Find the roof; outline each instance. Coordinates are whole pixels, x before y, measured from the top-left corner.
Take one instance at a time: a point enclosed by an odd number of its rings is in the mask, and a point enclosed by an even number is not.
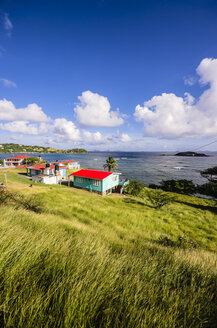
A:
[[[6,160],[13,159],[11,160],[16,159],[21,159],[30,158],[28,156],[22,155],[18,155],[20,156],[15,156],[10,158],[6,158]]]
[[[113,172],[109,172],[97,170],[87,170],[84,169],[80,170],[71,174],[71,175],[80,177],[84,177],[86,178],[102,180],[109,176],[113,174]]]
[[[28,167],[30,169],[38,170],[42,170],[45,169],[46,165],[47,164],[39,164],[37,165],[36,165]],[[51,169],[55,169],[55,165],[51,165],[47,168]],[[58,168],[62,169],[66,167],[65,166],[61,166]]]
[[[54,163],[58,164],[63,163],[78,163],[78,161],[64,160],[66,161],[62,161],[52,162],[54,165]]]

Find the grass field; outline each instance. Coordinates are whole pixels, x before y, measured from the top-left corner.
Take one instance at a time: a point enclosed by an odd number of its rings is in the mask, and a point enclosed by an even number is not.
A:
[[[217,216],[214,202],[197,198],[179,195],[174,202],[159,209],[152,208],[139,199],[115,194],[103,198],[96,194],[63,186],[36,184],[29,188],[30,181],[20,175],[24,170],[12,169],[7,172],[8,189],[21,193],[24,198],[33,195],[42,203],[43,211],[39,213],[16,207],[12,204],[0,205],[0,327],[88,327],[163,327],[167,328],[186,327],[216,327],[217,309]],[[175,242],[180,235],[193,240],[200,246],[194,249],[161,246],[158,238],[163,234]],[[4,178],[0,169],[0,180]]]

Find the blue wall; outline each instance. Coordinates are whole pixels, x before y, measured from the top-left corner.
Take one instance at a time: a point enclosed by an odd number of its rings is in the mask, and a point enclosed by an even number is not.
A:
[[[77,187],[90,190],[99,192],[103,192],[116,186],[119,184],[119,175],[117,174],[113,174],[102,180],[98,180],[81,177],[82,181],[83,182],[79,182],[79,177],[75,176],[74,177],[74,186]],[[99,181],[99,186],[95,186],[93,183],[95,182],[93,181]]]
[[[74,177],[74,186],[77,187],[85,189],[94,190],[92,191],[102,192],[102,180],[98,180],[99,182],[99,186],[94,186],[93,183],[94,180],[92,179],[81,177],[82,181],[83,182],[79,182],[79,177],[75,176]]]

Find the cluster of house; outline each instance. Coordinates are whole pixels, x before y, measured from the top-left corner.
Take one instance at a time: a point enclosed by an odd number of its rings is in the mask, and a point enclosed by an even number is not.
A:
[[[120,177],[121,173],[96,170],[92,170],[80,169],[80,165],[78,161],[66,160],[68,161],[57,161],[49,163],[33,165],[34,166],[25,166],[27,171],[27,176],[31,177],[32,181],[41,182],[47,184],[57,184],[63,181],[73,182],[73,187],[84,189],[104,195],[110,194],[114,190],[119,193],[123,193],[124,189],[129,182],[129,180],[121,180]],[[16,157],[8,158],[4,159],[4,165],[8,167],[22,167],[27,162],[28,164],[28,156],[21,155]],[[66,169],[73,169],[78,170],[67,176]]]

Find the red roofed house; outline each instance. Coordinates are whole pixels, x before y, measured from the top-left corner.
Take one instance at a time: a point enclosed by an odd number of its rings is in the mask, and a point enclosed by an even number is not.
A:
[[[4,166],[7,166],[16,167],[24,164],[26,159],[30,157],[23,155],[18,155],[20,156],[16,156],[9,158],[5,158],[4,161]]]
[[[53,165],[57,164],[66,166],[68,169],[80,169],[80,165],[78,161],[67,160],[59,161],[57,160],[56,162],[52,162],[52,164],[55,164]]]
[[[114,172],[110,172],[95,170],[80,170],[76,172],[75,172],[70,175],[74,177],[74,184],[73,182],[74,187],[80,188],[87,189],[91,191],[99,193],[104,196],[105,195],[111,193],[113,188],[118,186],[119,184],[119,177],[120,173]]]
[[[57,164],[53,165],[52,165],[48,163],[46,164],[40,164],[32,166],[27,167],[27,175],[29,175],[34,181],[41,182],[47,184],[56,184],[60,182],[61,180],[66,178],[66,168],[65,166],[61,166]]]

